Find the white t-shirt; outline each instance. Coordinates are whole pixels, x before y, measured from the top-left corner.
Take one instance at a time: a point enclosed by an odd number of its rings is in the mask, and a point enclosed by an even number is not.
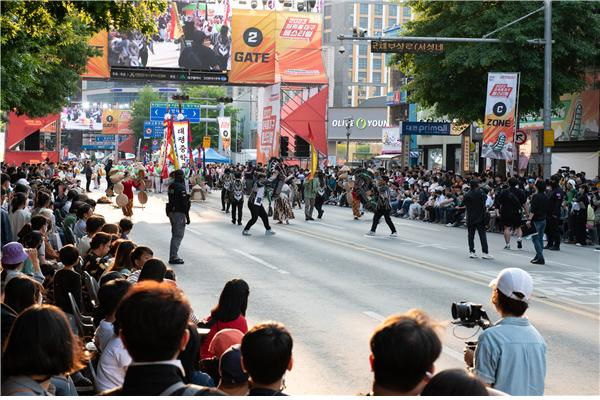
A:
[[[79,252],[82,257],[86,256],[91,247],[90,242],[91,242],[91,238],[90,238],[86,235],[87,236],[82,237],[80,241],[77,244],[77,248]]]
[[[113,337],[115,336],[113,323],[109,322],[104,319],[102,319],[98,327],[95,332],[94,337],[94,343],[99,352],[103,352],[106,346]]]
[[[99,391],[107,391],[122,386],[126,373],[127,367],[131,364],[132,360],[119,337],[113,335],[113,337],[105,347],[101,355],[97,368],[97,383]]]

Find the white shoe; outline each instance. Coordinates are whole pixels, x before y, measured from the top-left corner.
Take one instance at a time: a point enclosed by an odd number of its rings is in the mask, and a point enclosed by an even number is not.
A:
[[[510,250],[511,249],[510,244],[508,244],[504,246],[504,250]]]
[[[271,236],[277,234],[271,230],[266,230],[265,233],[266,236]]]
[[[370,231],[365,235],[371,236],[375,236],[375,232],[371,231]]]
[[[245,230],[241,233],[245,236],[251,236],[250,232],[247,230]]]
[[[478,258],[477,254],[474,252],[470,252],[469,257],[470,258]]]
[[[396,232],[392,233],[390,235],[391,238],[396,238],[398,237],[398,233]]]
[[[491,255],[487,253],[485,253],[480,257],[483,259],[492,259],[495,258]]]
[[[451,227],[454,225],[452,223],[448,223],[447,222],[446,227]]]

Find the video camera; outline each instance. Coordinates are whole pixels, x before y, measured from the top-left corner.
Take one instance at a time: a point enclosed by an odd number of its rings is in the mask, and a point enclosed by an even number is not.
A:
[[[491,323],[485,310],[483,310],[482,305],[469,302],[462,301],[458,303],[452,303],[451,309],[451,313],[454,320],[452,323],[458,325],[470,328],[473,328],[477,326],[481,327],[482,329],[486,329],[490,327]]]

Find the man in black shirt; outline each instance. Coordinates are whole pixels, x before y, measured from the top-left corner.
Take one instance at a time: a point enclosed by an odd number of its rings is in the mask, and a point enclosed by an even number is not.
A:
[[[560,236],[561,214],[562,204],[565,198],[564,194],[559,183],[558,177],[552,177],[548,183],[551,188],[551,192],[549,193],[547,215],[547,222],[546,231],[548,242],[545,248],[556,251],[560,251],[561,234]]]
[[[86,180],[86,192],[90,193],[90,185],[92,178],[93,171],[91,166],[91,162],[88,160],[85,165],[82,172],[85,174]]]
[[[179,65],[181,68],[193,70],[220,70],[219,64],[214,51],[210,48],[204,45],[205,37],[204,33],[199,31],[194,34],[192,46],[184,48],[179,57]]]
[[[525,193],[517,187],[518,181],[513,176],[508,182],[509,188],[502,190],[498,195],[496,199],[497,208],[500,212],[500,218],[503,228],[504,228],[505,250],[510,250],[510,231],[511,227],[517,235],[517,245],[520,250],[522,247],[522,232],[520,228],[521,224],[521,209],[526,201]]]
[[[470,183],[470,190],[464,195],[464,204],[466,208],[467,217],[468,239],[470,258],[477,258],[477,255],[475,251],[474,240],[475,231],[477,231],[480,239],[483,254],[482,258],[487,259],[491,259],[494,257],[488,253],[488,246],[484,221],[486,196],[479,187],[479,180],[472,180]]]
[[[543,255],[543,235],[545,230],[549,201],[545,194],[546,185],[545,182],[540,180],[535,183],[536,192],[531,199],[530,210],[530,216],[528,221],[528,225],[533,224],[537,232],[538,233],[531,238],[536,251],[536,257],[530,262],[534,264],[546,264]]]
[[[167,214],[169,217],[172,229],[172,235],[170,243],[169,264],[183,264],[184,262],[177,254],[185,232],[185,225],[190,223],[189,213],[190,205],[189,196],[186,190],[184,182],[184,175],[183,171],[179,169],[172,173],[173,181],[169,186],[168,191],[168,195]]]

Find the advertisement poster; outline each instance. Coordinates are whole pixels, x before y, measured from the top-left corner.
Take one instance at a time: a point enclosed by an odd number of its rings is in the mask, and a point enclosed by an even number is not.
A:
[[[173,142],[175,153],[176,162],[175,164],[176,168],[180,168],[184,165],[187,165],[189,160],[190,155],[189,146],[189,140],[190,126],[188,121],[174,121],[172,125],[173,125]]]
[[[102,133],[107,134],[132,135],[133,133],[130,124],[132,117],[131,110],[105,109],[102,113]]]
[[[519,77],[519,73],[489,73],[488,78],[486,108],[484,127],[482,150],[482,158],[510,160],[515,159],[515,147],[514,143],[515,123],[515,117],[517,110],[518,87]]]
[[[218,117],[219,133],[221,138],[222,146],[223,150],[229,151],[231,146],[231,117]]]
[[[216,71],[224,71],[229,70],[231,50],[230,14],[231,14],[230,0],[208,3],[201,0],[193,0],[186,2],[180,2],[170,1],[165,12],[154,17],[154,22],[157,28],[157,33],[148,38],[139,32],[127,32],[109,31],[108,36],[108,64],[112,67],[129,67],[182,68],[189,70]]]
[[[400,127],[392,127],[388,128],[382,128],[382,141],[383,145],[382,150],[382,154],[402,154],[402,138],[400,134]]]
[[[259,111],[259,115],[257,127],[257,163],[260,162],[266,164],[271,157],[275,156],[279,156],[279,152],[278,145],[280,129],[280,84],[278,84],[259,89],[259,95],[258,104],[262,105]]]
[[[232,52],[233,56],[228,81],[238,83],[251,83],[270,84],[274,83],[275,69],[275,58],[276,23],[277,13],[269,11],[262,11],[240,10],[236,9],[233,14],[232,21]]]
[[[101,78],[105,79],[110,77],[110,72],[107,59],[108,59],[108,46],[107,31],[104,30],[99,32],[92,37],[89,42],[89,45],[101,51],[102,55],[88,59],[87,68],[86,73],[82,74],[82,78]]]

